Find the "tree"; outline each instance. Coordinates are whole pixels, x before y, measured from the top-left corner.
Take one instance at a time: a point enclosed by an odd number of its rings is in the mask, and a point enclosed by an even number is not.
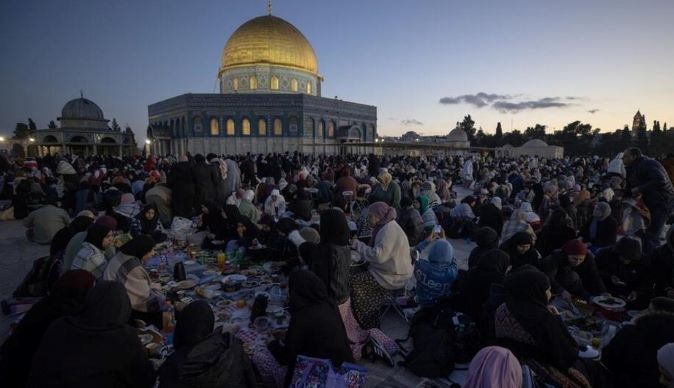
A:
[[[637,131],[637,146],[645,153],[649,152],[648,151],[648,135],[645,126],[640,126]]]
[[[660,132],[661,130],[659,121],[655,120],[653,124],[652,132]]]
[[[117,122],[115,117],[114,119],[113,117],[111,125],[112,126],[112,130],[116,131],[120,131],[120,127]]]
[[[460,128],[466,132],[469,141],[473,140],[476,132],[476,128],[474,126],[475,122],[474,122],[469,114],[464,117],[463,121],[459,124],[459,128]]]
[[[56,129],[57,127],[54,121],[52,120],[50,120],[48,127],[50,129]]]
[[[37,127],[34,121],[30,118],[28,118],[28,127],[31,134],[37,131]]]
[[[14,137],[17,139],[25,139],[29,137],[30,133],[29,126],[24,123],[20,122],[16,124],[14,132]]]
[[[537,124],[533,127],[527,127],[524,133],[527,138],[532,139],[541,139],[541,140],[545,139],[545,133],[546,125]]]
[[[663,131],[667,131],[668,129],[666,121],[663,126]]]

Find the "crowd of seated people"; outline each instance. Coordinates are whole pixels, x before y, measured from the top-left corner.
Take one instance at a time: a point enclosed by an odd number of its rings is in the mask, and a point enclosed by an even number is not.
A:
[[[15,218],[23,218],[29,241],[50,245],[50,269],[54,277],[43,297],[18,324],[0,351],[0,378],[19,386],[152,386],[158,381],[161,387],[253,386],[262,366],[252,364],[235,335],[213,331],[213,313],[203,300],[178,307],[173,353],[158,372],[152,368],[130,323],[139,319],[162,328],[163,294],[155,289],[144,265],[176,220],[193,224],[197,229],[191,239],[206,248],[253,255],[252,247],[264,246],[270,259],[282,261],[289,280],[290,323],[285,340],[268,344],[282,369],[268,371],[282,387],[290,383],[298,354],[330,360],[336,365],[376,354],[392,366],[401,355],[397,343],[380,329],[387,305],[403,303],[425,311],[447,306],[474,321],[479,332],[479,350],[470,364],[465,387],[522,386],[533,376],[545,374],[554,386],[584,386],[649,387],[672,381],[674,286],[674,236],[668,223],[674,209],[674,189],[660,162],[629,148],[620,159],[581,157],[561,159],[472,157],[314,156],[296,153],[221,157],[215,154],[136,158],[47,156],[29,169],[13,159],[3,171],[1,195],[12,202]],[[555,297],[571,302],[608,294],[626,299],[628,309],[644,310],[643,314],[620,330],[603,349],[601,362],[588,360],[550,301]],[[27,206],[25,192],[44,193],[38,204]],[[457,257],[456,245],[471,246],[477,244],[467,257]],[[460,180],[467,187],[458,196],[452,185]],[[354,267],[352,255],[360,260]]]

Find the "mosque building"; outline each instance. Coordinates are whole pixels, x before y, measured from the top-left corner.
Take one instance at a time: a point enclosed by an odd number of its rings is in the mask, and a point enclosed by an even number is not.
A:
[[[96,155],[109,155],[116,156],[133,155],[137,153],[137,147],[133,132],[128,127],[125,131],[108,127],[109,120],[104,117],[102,109],[95,103],[81,96],[66,103],[62,109],[61,116],[57,119],[60,123],[59,127],[50,128],[37,130],[34,140],[38,151],[38,155],[55,154],[76,154],[81,156]]]
[[[377,107],[320,96],[323,78],[319,72],[317,56],[311,44],[295,26],[283,19],[272,15],[270,10],[269,14],[251,19],[236,29],[225,44],[218,73],[219,93],[187,93],[149,105],[147,137],[151,144],[152,153],[161,155],[170,154],[176,155],[204,153],[229,154],[291,152],[326,154],[372,152],[374,148],[363,143],[374,144],[376,136]]]

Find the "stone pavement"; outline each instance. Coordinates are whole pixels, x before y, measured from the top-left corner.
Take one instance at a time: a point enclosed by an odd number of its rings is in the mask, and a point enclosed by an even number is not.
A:
[[[25,229],[20,221],[14,220],[0,222],[0,301],[9,298],[31,268],[34,260],[38,258],[49,254],[49,246],[35,244],[28,241],[25,236]],[[0,313],[0,342],[3,342],[8,332],[9,326],[14,318],[5,316]]]

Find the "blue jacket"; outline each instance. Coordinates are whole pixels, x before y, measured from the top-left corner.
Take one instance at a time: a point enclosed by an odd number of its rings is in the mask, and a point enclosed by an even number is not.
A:
[[[419,305],[424,306],[432,306],[440,299],[451,295],[451,288],[458,274],[457,264],[453,256],[453,248],[447,240],[442,239],[432,243],[427,260],[418,260],[415,265],[414,274],[417,282],[416,289],[416,300]]]

